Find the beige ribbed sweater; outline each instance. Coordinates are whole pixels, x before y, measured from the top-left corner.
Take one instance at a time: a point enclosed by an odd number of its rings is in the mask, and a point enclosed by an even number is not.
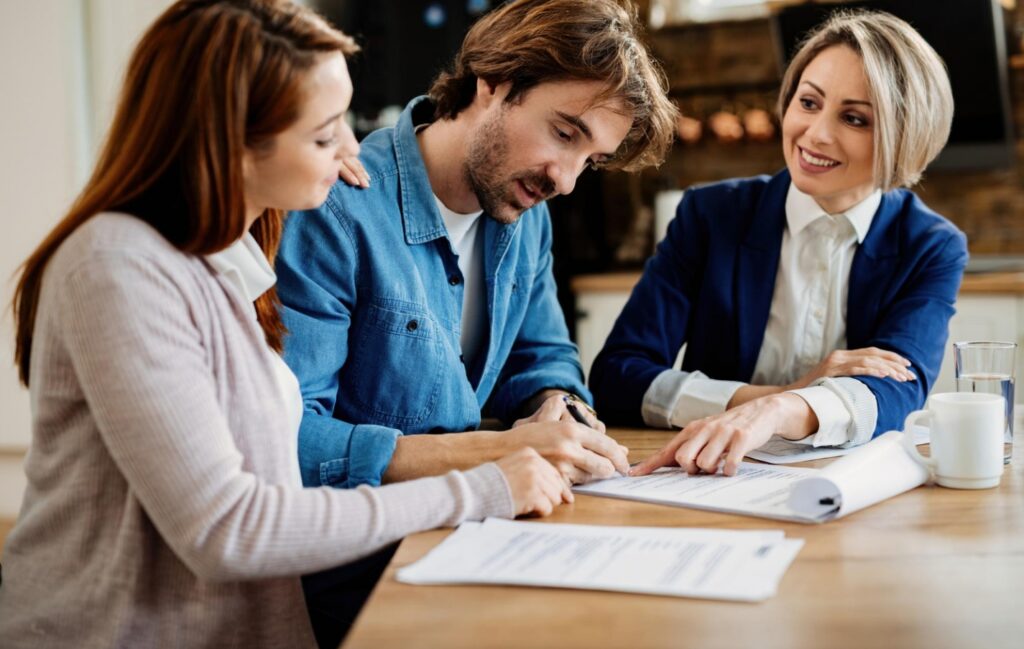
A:
[[[105,214],[93,218],[64,243],[47,268],[39,306],[30,370],[34,436],[26,462],[28,488],[17,523],[4,549],[0,609],[0,647],[314,647],[298,576],[363,557],[411,532],[493,515],[512,516],[513,505],[506,481],[496,465],[370,490],[301,489],[293,436],[280,409],[271,353],[246,298],[202,259],[180,253],[144,222],[125,215]]]

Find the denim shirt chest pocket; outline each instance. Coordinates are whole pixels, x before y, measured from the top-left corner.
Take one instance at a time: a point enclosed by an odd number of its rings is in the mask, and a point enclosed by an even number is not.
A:
[[[415,303],[397,299],[377,298],[353,324],[353,333],[350,337],[348,366],[343,372],[341,390],[378,423],[401,428],[421,423],[431,415],[435,407],[441,385],[441,372],[437,371],[442,362],[441,330],[427,309]]]
[[[497,333],[491,347],[480,383],[485,393],[489,393],[502,371],[517,337],[517,333],[523,326],[528,313],[527,305],[531,297],[535,276],[535,268],[527,261],[522,265],[509,267],[506,273],[500,273],[497,278],[488,278],[488,282],[494,284],[493,292],[494,300],[491,311]]]

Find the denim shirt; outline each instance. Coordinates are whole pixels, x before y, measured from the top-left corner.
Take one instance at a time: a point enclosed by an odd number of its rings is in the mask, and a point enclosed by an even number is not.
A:
[[[543,202],[526,211],[514,224],[502,225],[484,213],[482,219],[488,324],[485,351],[471,368],[461,359],[460,336],[464,282],[433,195],[413,126],[431,120],[434,108],[424,96],[406,106],[396,127],[378,130],[362,141],[360,158],[372,181],[368,190],[337,183],[320,209],[289,214],[277,258],[278,288],[287,329],[284,358],[299,379],[305,407],[299,438],[299,457],[304,485],[348,487],[379,484],[400,435],[473,430],[479,426],[482,410],[507,422],[515,418],[526,400],[545,388],[561,388],[589,399],[575,347],[570,341],[552,273],[550,216]]]

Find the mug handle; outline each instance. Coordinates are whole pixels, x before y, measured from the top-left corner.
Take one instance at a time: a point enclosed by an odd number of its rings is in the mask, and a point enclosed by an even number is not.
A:
[[[920,454],[917,449],[914,441],[913,426],[917,424],[918,420],[931,418],[931,412],[927,410],[918,410],[909,414],[905,420],[903,431],[903,446],[907,453],[917,462],[927,468],[931,473],[935,468],[937,460],[933,457],[925,457]]]

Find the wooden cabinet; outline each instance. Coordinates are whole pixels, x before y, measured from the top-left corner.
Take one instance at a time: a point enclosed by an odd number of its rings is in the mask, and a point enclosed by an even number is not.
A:
[[[585,291],[576,295],[577,301],[576,339],[585,376],[589,377],[589,373],[594,359],[603,346],[614,324],[615,320],[621,312],[629,296],[629,291]]]
[[[1003,341],[1016,342],[1018,346],[1016,365],[1017,372],[1021,373],[1024,369],[1021,346],[1024,342],[1022,338],[1022,323],[1024,323],[1024,294],[1005,293],[1001,294],[978,294],[967,292],[961,292],[956,305],[957,312],[950,322],[950,333],[939,376],[932,391],[937,392],[955,391],[953,343],[957,341]]]

